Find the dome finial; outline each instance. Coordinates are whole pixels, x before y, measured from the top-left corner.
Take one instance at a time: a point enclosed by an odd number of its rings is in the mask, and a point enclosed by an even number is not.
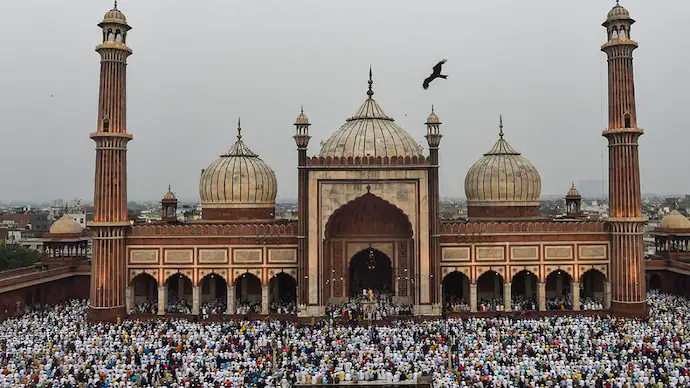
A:
[[[503,128],[503,124],[502,113],[499,117],[499,135],[501,139],[502,139],[504,135]]]
[[[114,0],[114,8],[112,9],[117,10],[118,8],[117,9],[118,1],[116,0]]]
[[[169,183],[169,190],[167,191],[171,192],[171,186]]]
[[[368,87],[368,89],[367,94],[369,99],[372,99],[372,97],[374,93],[372,89],[373,79],[373,77],[372,68],[370,64],[369,74]]]
[[[303,105],[301,105],[300,113],[303,114],[304,113],[303,109]]]
[[[238,131],[237,138],[239,140],[241,140],[242,137],[241,132],[241,124],[240,117],[238,117],[237,128],[237,133]]]
[[[431,111],[431,113],[435,113],[434,108],[434,104],[432,104]]]

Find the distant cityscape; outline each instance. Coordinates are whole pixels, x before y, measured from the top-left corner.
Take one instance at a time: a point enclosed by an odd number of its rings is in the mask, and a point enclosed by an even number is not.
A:
[[[93,208],[91,204],[84,204],[78,199],[67,201],[59,199],[48,203],[25,204],[19,205],[0,202],[0,242],[20,245],[30,250],[43,251],[43,235],[49,232],[51,225],[60,218],[66,215],[73,219],[85,230],[93,217]],[[645,228],[644,238],[647,256],[654,254],[654,238],[648,233],[658,226],[660,220],[675,209],[685,216],[690,215],[690,193],[682,196],[643,196],[643,213],[650,220]],[[162,221],[162,207],[160,201],[129,202],[129,220],[136,225]],[[442,198],[440,202],[440,215],[442,220],[464,220],[468,218],[465,199]],[[608,217],[608,200],[583,196],[581,210],[587,220],[598,220]],[[556,220],[566,217],[565,198],[545,198],[541,199],[541,213]],[[177,220],[184,222],[192,222],[202,219],[202,208],[199,202],[181,202],[177,209]],[[297,220],[297,201],[284,201],[275,203],[275,219]],[[596,184],[589,185],[585,182],[579,181],[583,188],[591,194],[599,189]]]

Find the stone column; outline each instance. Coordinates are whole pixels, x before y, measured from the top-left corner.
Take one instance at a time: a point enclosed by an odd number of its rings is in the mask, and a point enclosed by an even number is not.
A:
[[[262,288],[262,302],[261,306],[262,306],[261,310],[261,314],[267,315],[269,312],[269,286],[267,285],[263,285]]]
[[[475,283],[471,283],[470,286],[470,296],[469,300],[470,308],[470,312],[477,312],[477,284]]]
[[[130,285],[127,287],[126,300],[126,310],[127,314],[131,314],[133,309],[134,303],[134,286]]]
[[[537,296],[538,300],[538,305],[539,311],[546,311],[546,286],[545,282],[538,282]]]
[[[209,288],[210,286],[209,292],[211,299],[211,300],[215,301],[217,296],[216,287],[216,279],[215,275],[209,279],[210,281]]]
[[[192,314],[194,315],[198,315],[200,311],[200,287],[198,286],[193,286],[192,289]]]
[[[184,300],[185,293],[185,289],[184,285],[185,285],[184,279],[180,277],[177,282],[177,288],[178,300]]]
[[[610,282],[606,281],[604,284],[604,300],[603,305],[604,303],[604,309],[610,309],[611,307],[611,286]]]
[[[572,290],[572,307],[574,311],[579,311],[580,309],[580,286],[579,282],[573,281],[571,286]]]
[[[164,285],[158,287],[158,315],[165,315],[165,309],[167,302],[167,293],[166,286]]]
[[[244,298],[245,300],[249,300],[248,295],[248,283],[247,278],[243,276],[243,277],[240,278],[240,292],[241,298]]]
[[[559,298],[560,297],[563,295],[563,277],[559,275],[559,276],[556,277],[556,292]]]
[[[279,280],[276,279],[278,278],[274,278],[269,284],[270,284],[272,289],[271,296],[271,297],[279,300],[280,299],[279,290]]]
[[[512,310],[511,307],[511,301],[512,293],[511,295],[512,284],[510,283],[504,283],[504,311],[508,312]]]
[[[234,284],[233,284],[227,287],[227,315],[231,315],[235,313],[235,299],[236,293]]]

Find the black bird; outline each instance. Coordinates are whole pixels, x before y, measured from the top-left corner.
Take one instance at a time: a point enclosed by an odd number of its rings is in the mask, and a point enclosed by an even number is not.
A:
[[[437,78],[441,78],[445,79],[449,76],[447,75],[442,75],[441,72],[442,65],[447,62],[447,59],[443,59],[433,67],[433,71],[432,74],[423,81],[423,89],[428,89],[430,82]]]

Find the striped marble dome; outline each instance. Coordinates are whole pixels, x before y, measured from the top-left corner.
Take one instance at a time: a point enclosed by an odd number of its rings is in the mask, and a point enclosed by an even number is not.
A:
[[[202,208],[274,207],[277,193],[277,181],[274,171],[260,158],[247,147],[242,140],[241,129],[238,122],[238,133],[237,140],[227,152],[202,171],[199,189]]]
[[[394,122],[394,119],[386,115],[382,109],[372,97],[374,93],[371,87],[373,83],[370,73],[368,97],[353,116],[348,119],[322,146],[319,156],[324,157],[364,157],[368,156],[377,157],[404,157],[423,156],[420,147],[413,137],[405,130]]]
[[[503,128],[501,119],[499,139],[488,152],[469,169],[465,179],[465,190],[468,206],[539,206],[539,201],[541,189],[541,178],[535,166],[513,149],[503,137]]]

